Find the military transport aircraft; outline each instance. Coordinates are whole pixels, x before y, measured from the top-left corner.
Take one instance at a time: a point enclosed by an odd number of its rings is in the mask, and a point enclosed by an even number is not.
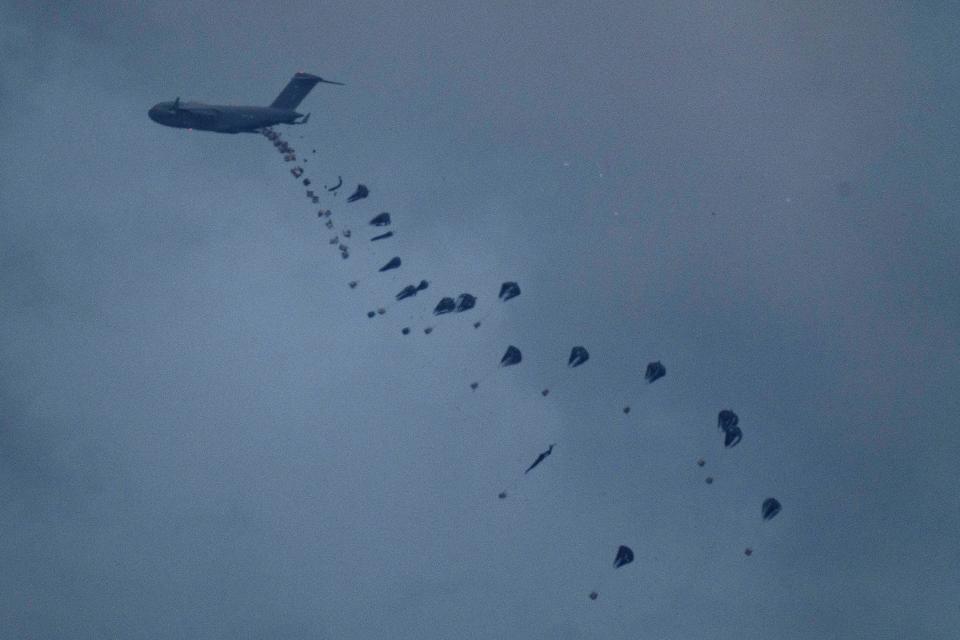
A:
[[[179,96],[175,101],[158,103],[148,111],[148,115],[153,121],[167,126],[225,133],[259,132],[262,128],[279,124],[306,124],[310,114],[299,114],[295,109],[317,83],[324,83],[340,85],[344,83],[325,80],[315,75],[297,72],[269,107],[211,105],[195,102],[181,102]]]

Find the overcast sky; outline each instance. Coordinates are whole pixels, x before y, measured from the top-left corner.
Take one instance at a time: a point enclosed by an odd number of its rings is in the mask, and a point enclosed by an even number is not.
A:
[[[958,219],[959,11],[949,3],[835,2],[416,3],[292,2],[83,3],[0,1],[0,540],[0,636],[14,638],[411,638],[635,639],[955,638],[960,627],[957,457],[960,446],[960,223]],[[342,260],[285,162],[262,137],[167,129],[146,118],[153,103],[175,99],[266,106],[298,69],[348,84],[317,86],[300,107],[313,115],[304,127],[279,127],[315,184],[369,185],[369,199],[323,196],[340,228],[352,228],[350,259]],[[464,292],[479,296],[474,312],[435,319],[429,312],[440,297]],[[744,441],[725,451],[715,416],[724,407],[738,412]],[[366,221],[383,210],[393,214],[395,238],[371,245]],[[503,305],[495,297],[503,280],[518,280],[524,294]],[[393,303],[395,292],[424,278],[431,287],[414,299]],[[641,376],[649,361],[662,359],[668,374],[651,386]],[[565,359],[574,344],[591,350],[588,364],[568,370]],[[759,505],[770,495],[784,503],[780,516],[763,523]],[[620,543],[634,548],[636,561],[615,571],[611,564]],[[496,367],[510,343],[524,352],[519,367]],[[526,477],[522,470],[552,442],[554,454]],[[396,254],[403,268],[382,274],[376,269]]]

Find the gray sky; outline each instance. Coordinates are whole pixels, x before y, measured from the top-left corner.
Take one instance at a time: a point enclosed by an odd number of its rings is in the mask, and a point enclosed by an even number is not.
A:
[[[0,2],[0,130],[4,144],[0,191],[0,616],[10,638],[75,638],[954,638],[960,625],[957,472],[960,352],[957,37],[960,14],[947,3],[672,3],[382,3],[291,3],[265,14],[261,3],[82,3],[82,7]],[[171,130],[147,120],[150,105],[177,97],[215,103],[268,104],[297,69],[346,82],[347,87],[318,86],[303,103],[311,124],[283,130],[317,183],[367,183],[372,197],[347,206],[343,195],[323,201],[355,234],[351,259],[342,261],[285,164],[262,137]],[[435,334],[423,336],[435,300],[465,291],[477,294],[484,327],[474,332],[470,315],[438,319]],[[397,238],[364,245],[364,222],[382,210],[393,213]],[[736,409],[745,435],[738,448],[723,450],[715,413]],[[364,314],[423,277],[432,288],[371,321]],[[519,280],[524,295],[503,305],[494,301],[499,284]],[[760,522],[760,503],[772,494],[785,506],[776,520]],[[614,572],[611,563],[619,543],[634,547],[636,562]],[[568,371],[565,357],[575,343],[591,350],[589,363]],[[521,366],[496,370],[508,343],[524,350]],[[668,377],[647,387],[642,368],[660,358]],[[552,441],[555,454],[528,477],[521,471]],[[397,272],[375,273],[395,253],[405,261]]]

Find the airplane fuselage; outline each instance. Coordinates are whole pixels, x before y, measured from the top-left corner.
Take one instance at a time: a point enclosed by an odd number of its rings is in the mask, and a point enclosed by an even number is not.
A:
[[[185,102],[174,101],[158,103],[148,111],[149,119],[166,126],[224,133],[256,132],[264,127],[280,124],[299,124],[305,121],[305,116],[294,110],[270,107],[211,105],[195,102]]]

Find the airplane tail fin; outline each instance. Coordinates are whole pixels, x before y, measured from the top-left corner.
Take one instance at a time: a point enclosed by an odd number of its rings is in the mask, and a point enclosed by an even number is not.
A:
[[[316,84],[321,82],[331,84],[343,84],[323,79],[317,76],[310,74],[297,72],[270,106],[276,108],[294,110],[309,93]]]

